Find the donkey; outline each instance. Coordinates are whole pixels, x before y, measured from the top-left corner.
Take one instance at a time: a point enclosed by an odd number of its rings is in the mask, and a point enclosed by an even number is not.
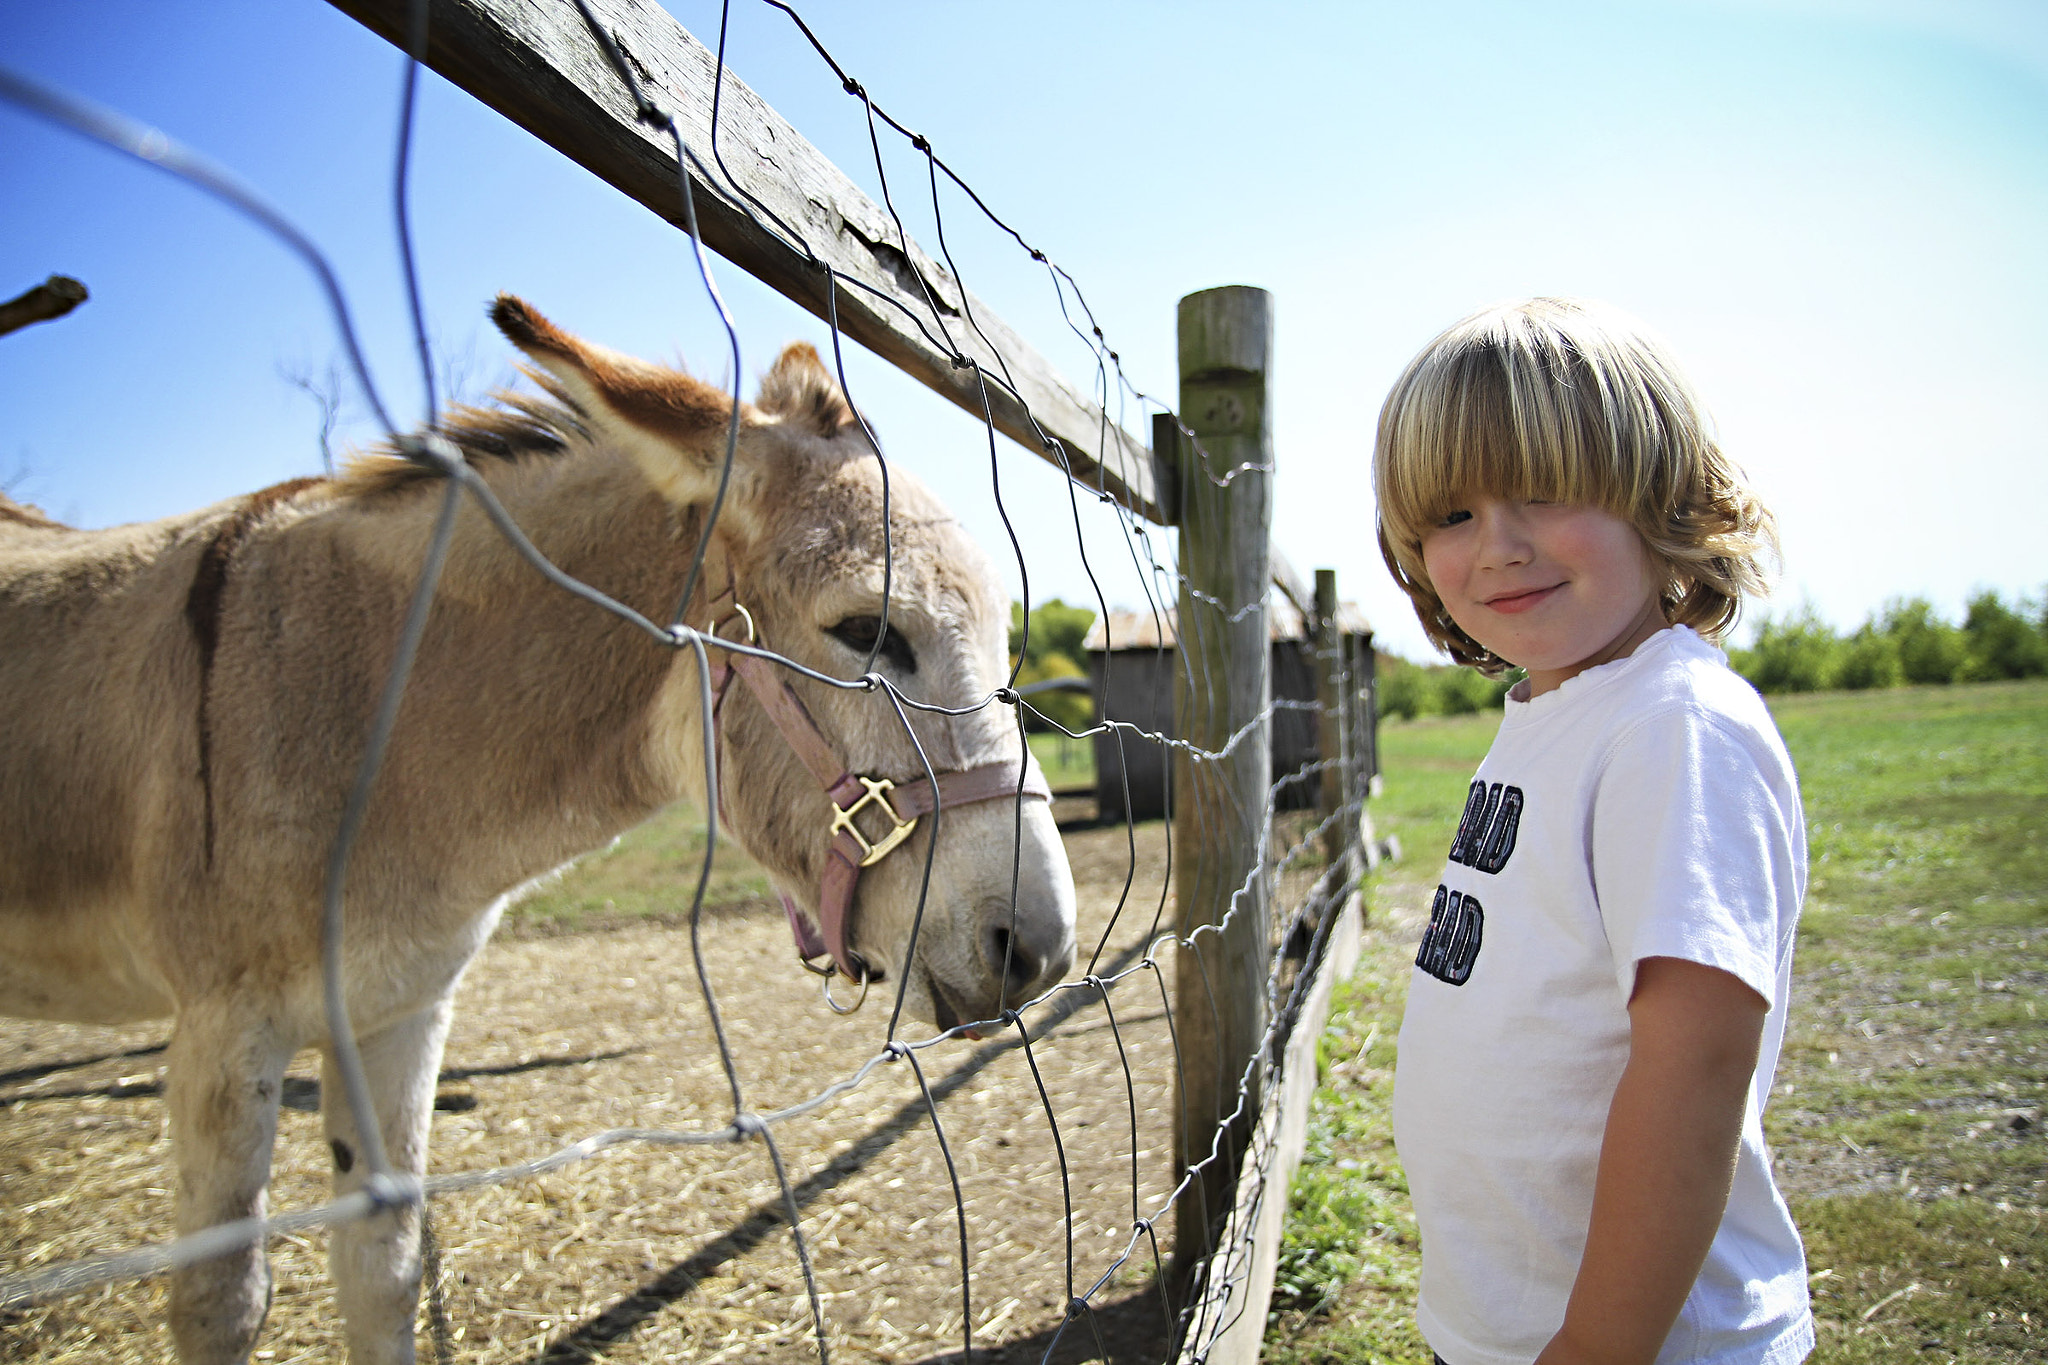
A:
[[[412,678],[346,874],[345,994],[377,1114],[351,1113],[322,1012],[320,922],[326,863],[439,503],[441,482],[385,449],[329,479],[300,479],[159,522],[83,532],[0,498],[0,688],[13,719],[0,754],[0,1012],[103,1024],[174,1016],[166,1077],[181,1233],[263,1213],[283,1073],[297,1049],[323,1049],[322,1108],[338,1196],[363,1186],[362,1125],[374,1121],[395,1171],[422,1174],[436,1077],[456,983],[516,889],[682,797],[707,798],[697,659],[546,583],[465,497]],[[730,482],[686,623],[757,643],[827,676],[857,677],[868,660],[907,697],[964,709],[958,716],[908,709],[910,735],[886,697],[835,688],[756,659],[734,668],[712,650],[720,813],[730,833],[770,872],[808,956],[830,953],[833,971],[889,982],[941,1029],[992,1017],[1064,975],[1075,952],[1072,878],[1038,777],[1007,707],[968,708],[1005,684],[1007,604],[988,562],[931,494],[901,469],[890,471],[887,635],[882,635],[885,502],[875,449],[813,348],[785,349],[741,414]],[[652,620],[669,620],[721,475],[732,400],[706,382],[580,341],[508,295],[491,312],[545,391],[448,413],[440,428],[547,557]],[[410,1362],[421,1264],[416,1206],[333,1230],[329,1252],[352,1361]],[[266,1315],[271,1281],[261,1246],[175,1273],[168,1315],[180,1358],[190,1363],[245,1359]],[[927,854],[931,880],[912,945]]]

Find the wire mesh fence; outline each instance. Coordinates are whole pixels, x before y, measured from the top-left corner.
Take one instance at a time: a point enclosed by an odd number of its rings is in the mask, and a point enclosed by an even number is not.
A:
[[[703,857],[685,915],[686,961],[667,928],[632,938],[635,974],[547,1071],[618,1059],[652,1099],[643,1110],[554,1100],[447,1153],[430,1176],[385,1150],[377,1123],[356,1126],[351,1193],[321,1202],[319,1162],[293,1173],[291,1207],[130,1250],[76,1257],[74,1236],[22,1241],[0,1269],[0,1329],[30,1344],[59,1341],[64,1303],[117,1301],[125,1283],[267,1244],[282,1259],[310,1250],[302,1235],[427,1207],[427,1339],[443,1359],[615,1359],[678,1341],[696,1358],[1196,1359],[1263,1303],[1252,1295],[1251,1210],[1272,1145],[1282,1053],[1359,869],[1345,847],[1363,812],[1364,765],[1349,749],[1270,761],[1266,741],[1276,715],[1318,714],[1318,702],[1257,692],[1250,707],[1232,706],[1211,642],[1268,635],[1263,545],[1254,586],[1220,594],[1157,543],[1099,461],[1067,472],[1076,525],[1084,497],[1112,504],[1140,584],[1151,657],[1177,680],[1172,727],[1120,719],[1109,703],[1120,640],[1105,641],[1097,725],[1064,733],[1164,751],[1177,769],[1166,821],[1096,831],[1099,894],[1082,898],[1076,971],[1042,991],[921,1037],[906,1015],[913,973],[895,972],[884,1037],[841,1027],[818,1009],[736,1012],[730,1002],[773,973],[774,926],[724,920],[705,897],[722,830],[718,716],[730,678],[748,668],[862,702],[910,744],[941,827],[949,804],[923,719],[994,711],[1018,734],[1001,798],[1020,810],[1033,799],[1024,729],[1062,731],[1007,680],[983,693],[935,700],[907,687],[888,654],[899,573],[887,462],[880,460],[880,605],[859,671],[837,674],[705,623],[718,567],[716,534],[744,427],[737,384],[720,423],[723,457],[666,614],[635,608],[548,560],[434,400],[434,369],[415,276],[406,204],[417,59],[427,49],[429,5],[412,5],[393,192],[428,416],[403,429],[378,396],[337,276],[317,247],[229,172],[125,117],[0,70],[0,97],[192,183],[258,223],[302,259],[322,284],[344,352],[394,454],[444,486],[325,866],[320,946],[326,1073],[282,1094],[375,1114],[381,1101],[349,1017],[349,880],[465,504],[481,513],[535,576],[635,631],[646,654],[675,654],[695,696]],[[917,258],[888,184],[880,139],[900,137],[922,160],[948,272],[942,203],[971,205],[1044,270],[1067,323],[1095,357],[1095,410],[1164,414],[1182,484],[1226,497],[1271,479],[1270,462],[1214,453],[1194,429],[1131,384],[1071,276],[993,211],[922,135],[894,120],[790,6],[766,0],[794,24],[866,118],[885,210],[907,259]],[[640,120],[672,142],[677,197],[707,306],[721,317],[738,377],[741,347],[696,220],[705,187],[823,272],[835,378],[860,417],[840,346],[837,301],[862,288],[728,172],[719,146],[725,39],[722,21],[706,146],[693,146],[589,3],[573,6]],[[1032,405],[1003,359],[999,321],[941,297],[914,271],[925,306],[905,316],[976,388],[994,453],[997,407]],[[571,1243],[595,1249],[611,1297],[597,1305],[555,1291],[523,1311],[518,1286]],[[1256,1037],[1229,1055],[1209,1047],[1231,1006],[1220,944],[1255,938]],[[479,1031],[523,988],[545,1002],[578,996],[558,959],[539,972],[509,972],[469,1007]],[[80,1070],[67,1063],[22,1066],[3,1076],[14,1112],[64,1098],[53,1085]],[[1360,695],[1351,660],[1325,623],[1313,634],[1347,712]],[[1275,815],[1282,792],[1336,770],[1343,778],[1319,812]],[[469,1255],[494,1217],[534,1236],[518,1254]],[[870,1290],[888,1264],[917,1264],[890,1302],[911,1301],[892,1323]],[[721,1277],[730,1281],[707,1325],[663,1323]],[[909,1168],[856,1199],[840,1198],[889,1152]],[[1213,1126],[1188,1110],[1191,1071],[1221,1099]],[[1204,923],[1190,913],[1188,886],[1220,884],[1220,914]],[[841,979],[867,970],[843,945],[812,948]],[[1027,1250],[1005,1231],[1006,1216],[1047,1223]],[[1252,784],[1212,779],[1250,753],[1259,756]],[[914,962],[926,905],[921,890],[903,962]],[[93,1060],[120,1071],[156,1044]],[[472,1165],[469,1149],[526,1154]],[[576,1129],[573,1117],[601,1112],[618,1120]],[[927,888],[938,834],[923,841]],[[1096,586],[1104,625],[1119,618]],[[1320,733],[1350,734],[1339,714]]]

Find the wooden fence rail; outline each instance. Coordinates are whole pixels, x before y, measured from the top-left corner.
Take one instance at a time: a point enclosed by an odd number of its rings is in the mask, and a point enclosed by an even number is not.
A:
[[[1157,523],[1172,522],[1171,480],[1149,449],[1107,417],[896,225],[894,220],[728,69],[719,86],[716,56],[650,0],[590,0],[594,10],[649,93],[672,116],[695,155],[712,166],[712,92],[719,90],[718,150],[736,185],[800,234],[817,260],[845,279],[837,290],[836,313],[842,331],[979,418],[985,401],[975,367],[988,374],[987,397],[996,428],[1055,464],[1063,453],[1075,476]],[[431,0],[426,65],[671,223],[683,225],[675,149],[668,136],[646,125],[573,4],[523,0]],[[689,169],[702,239],[708,247],[823,319],[829,315],[828,273],[757,209],[751,214],[727,185],[706,180],[693,165]],[[336,7],[402,48],[412,0],[330,0]]]

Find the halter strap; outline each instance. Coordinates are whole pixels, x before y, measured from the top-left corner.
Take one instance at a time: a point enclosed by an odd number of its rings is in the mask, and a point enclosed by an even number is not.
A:
[[[1004,761],[939,774],[936,786],[928,777],[892,787],[896,814],[911,822],[935,810],[1003,798],[1035,797],[1050,802],[1051,792],[1041,769],[1027,748],[1027,763],[1021,775],[1015,762]],[[819,917],[822,937],[798,934],[798,946],[808,962],[824,950],[850,979],[859,979],[855,967],[867,968],[849,948],[850,914],[861,870],[879,859],[869,856],[860,839],[843,827],[836,831],[828,851],[820,886]],[[834,792],[828,792],[837,808],[850,814],[852,809]],[[811,942],[819,945],[805,952]]]
[[[741,679],[832,804],[835,813],[819,889],[818,923],[814,927],[787,894],[780,896],[801,958],[808,967],[820,956],[829,956],[831,965],[817,970],[842,972],[850,981],[872,979],[876,974],[850,947],[850,920],[860,872],[902,844],[919,818],[945,808],[1004,798],[1051,800],[1049,784],[1027,745],[1022,766],[1009,759],[898,783],[853,773],[842,764],[780,668],[761,655],[728,651],[711,669],[714,720],[720,714],[732,677]],[[853,821],[868,806],[876,806],[894,827],[880,838],[871,841]],[[727,558],[727,587],[712,603],[715,630],[720,603],[737,607],[736,589]]]

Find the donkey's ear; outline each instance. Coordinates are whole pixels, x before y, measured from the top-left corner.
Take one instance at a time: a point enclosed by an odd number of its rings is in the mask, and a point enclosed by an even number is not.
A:
[[[806,431],[829,438],[857,420],[843,392],[810,343],[796,342],[786,347],[762,382],[754,405],[762,412],[779,416]]]
[[[683,373],[594,345],[563,331],[521,299],[501,293],[489,314],[505,337],[559,381],[590,427],[626,447],[657,487],[679,502],[695,501],[707,492],[724,452],[724,433],[732,415],[733,399],[720,390]]]

